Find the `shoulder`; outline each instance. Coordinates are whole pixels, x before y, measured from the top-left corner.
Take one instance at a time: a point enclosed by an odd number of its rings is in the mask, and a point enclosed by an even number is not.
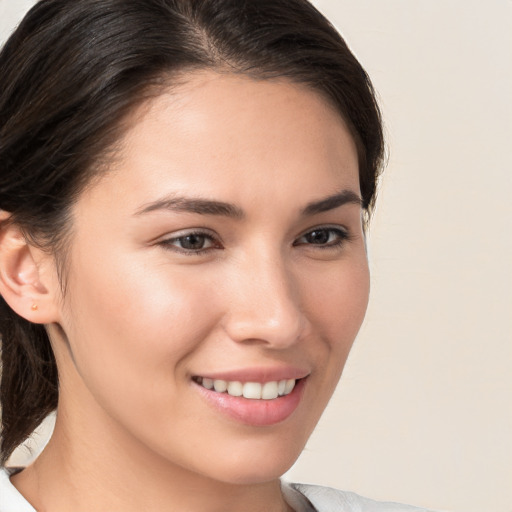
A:
[[[313,508],[311,510],[318,512],[332,512],[336,511],[351,512],[434,512],[428,509],[419,508],[401,504],[388,502],[380,502],[365,498],[354,493],[337,490],[332,488],[314,485],[286,483],[282,485],[284,493],[290,495],[294,493],[298,493],[307,499]]]
[[[14,472],[5,468],[0,468],[0,512],[36,512],[34,508],[28,503],[12,484],[10,480],[10,476]]]

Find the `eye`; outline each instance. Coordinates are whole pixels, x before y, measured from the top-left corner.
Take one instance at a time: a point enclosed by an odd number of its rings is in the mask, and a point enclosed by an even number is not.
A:
[[[349,238],[349,234],[344,229],[331,227],[320,227],[311,230],[304,234],[295,241],[293,245],[295,246],[302,245],[307,245],[318,246],[318,248],[327,248],[338,247]]]
[[[212,235],[202,232],[190,232],[179,236],[176,236],[162,240],[162,241],[158,243],[168,249],[187,254],[199,254],[215,248],[220,248],[220,244]]]

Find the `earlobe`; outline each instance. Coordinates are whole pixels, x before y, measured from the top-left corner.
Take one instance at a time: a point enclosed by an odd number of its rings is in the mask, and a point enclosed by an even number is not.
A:
[[[0,293],[4,299],[16,313],[30,322],[42,324],[51,323],[57,321],[57,310],[53,292],[55,287],[52,279],[48,279],[47,272],[43,271],[43,252],[29,244],[21,230],[14,224],[9,222],[9,216],[7,212],[0,211]],[[50,258],[46,255],[46,259]]]

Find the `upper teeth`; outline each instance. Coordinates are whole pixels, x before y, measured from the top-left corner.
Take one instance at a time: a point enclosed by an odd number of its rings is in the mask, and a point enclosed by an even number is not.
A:
[[[195,380],[207,389],[222,393],[225,392],[230,395],[236,397],[242,396],[249,399],[263,399],[268,400],[289,394],[294,388],[296,383],[296,379],[286,379],[278,381],[272,381],[263,383],[251,382],[244,383],[237,381],[227,381],[219,379],[202,378],[200,377]]]

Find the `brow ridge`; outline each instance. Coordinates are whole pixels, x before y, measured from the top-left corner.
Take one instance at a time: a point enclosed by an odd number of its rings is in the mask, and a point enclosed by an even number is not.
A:
[[[168,210],[177,212],[194,213],[204,215],[210,215],[223,216],[238,219],[242,219],[246,217],[245,213],[242,209],[235,205],[221,201],[199,198],[190,198],[178,196],[173,196],[160,199],[145,205],[134,214],[140,215],[160,210]],[[319,200],[308,203],[301,211],[301,216],[310,216],[335,209],[346,204],[355,204],[362,205],[362,200],[358,194],[351,190],[346,189],[340,192]]]
[[[303,216],[309,216],[321,213],[335,209],[346,204],[356,204],[362,206],[362,199],[358,194],[351,190],[346,189],[320,200],[309,203],[301,212]]]
[[[239,208],[232,204],[220,201],[198,198],[176,197],[165,198],[149,203],[136,212],[136,215],[139,215],[159,210],[169,210],[178,212],[195,213],[205,215],[214,215],[230,217],[240,219],[245,216],[244,212]]]

